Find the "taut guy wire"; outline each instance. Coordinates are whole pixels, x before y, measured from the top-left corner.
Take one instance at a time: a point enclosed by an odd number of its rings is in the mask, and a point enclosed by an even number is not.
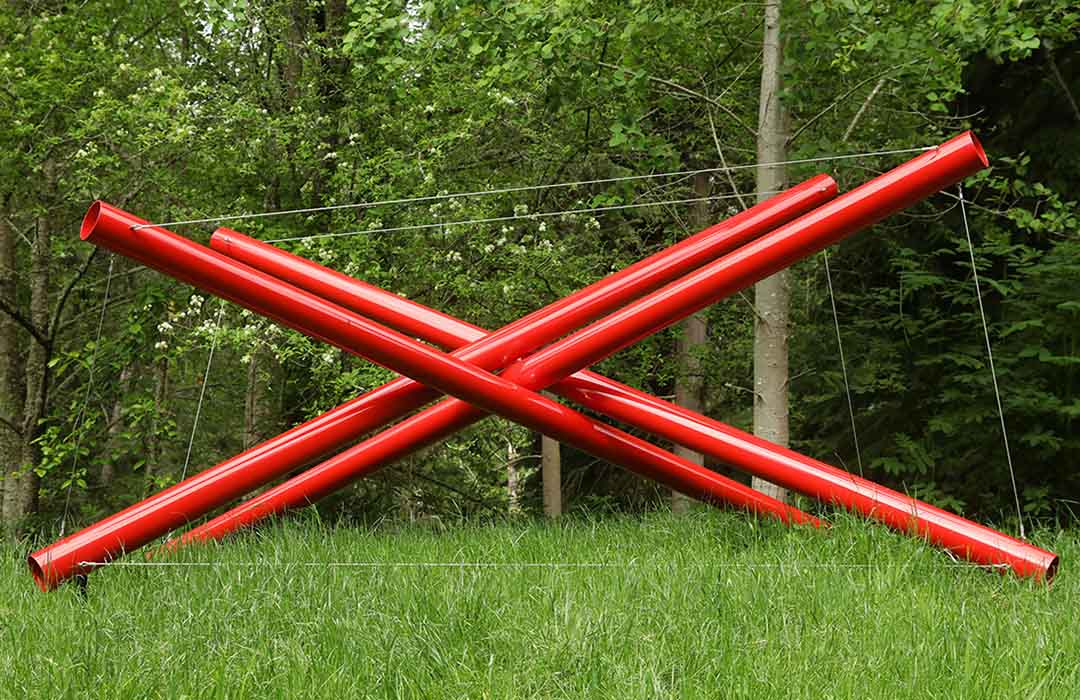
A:
[[[915,153],[933,150],[938,146],[924,146],[912,148],[864,152],[773,162],[676,171],[534,185],[526,185],[494,189],[390,199],[374,201],[242,214],[225,214],[201,218],[177,220],[143,224],[134,226],[134,230],[150,227],[178,226],[315,213],[353,209],[373,208],[380,206],[431,202],[450,199],[491,196],[503,194],[591,185],[669,177],[690,176],[701,173],[727,172],[773,166],[802,164],[869,157]]]

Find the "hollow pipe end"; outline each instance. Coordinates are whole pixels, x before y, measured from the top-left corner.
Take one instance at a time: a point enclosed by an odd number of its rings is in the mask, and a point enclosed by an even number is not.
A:
[[[968,140],[972,148],[982,164],[982,168],[989,167],[989,162],[988,157],[980,141],[972,131],[968,131],[962,134],[961,134],[959,138]]]
[[[1060,557],[1057,555],[1052,555],[1052,557],[1046,566],[1045,570],[1042,577],[1043,582],[1047,584],[1051,583],[1056,575],[1060,564]]]
[[[47,575],[43,566],[38,560],[35,553],[32,553],[27,556],[27,563],[30,569],[32,577],[35,583],[41,591],[48,592],[56,588],[58,581]]]
[[[80,239],[85,241],[89,239],[95,230],[101,215],[101,210],[103,203],[101,200],[95,200],[90,206],[87,211],[82,222],[80,230]]]

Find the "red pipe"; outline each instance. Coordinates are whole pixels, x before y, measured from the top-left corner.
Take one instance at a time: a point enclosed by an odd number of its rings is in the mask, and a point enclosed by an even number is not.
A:
[[[29,561],[36,582],[45,591],[67,579],[95,568],[82,562],[103,562],[134,549],[287,472],[423,405],[439,394],[403,377],[322,415],[31,555]],[[824,175],[811,180],[593,285],[524,319],[491,336],[466,359],[496,367],[632,299],[833,197],[836,183]],[[242,265],[229,285],[199,274],[206,261],[198,258],[193,266],[150,247],[161,237],[180,245],[181,239],[159,227],[138,228],[148,222],[99,202],[89,210],[81,235],[107,241],[109,248],[237,303],[244,303],[236,285],[259,277]],[[259,305],[260,312],[284,322],[275,304],[288,304],[275,297],[275,303]],[[528,334],[532,340],[523,344],[519,334]]]
[[[988,565],[1006,565],[1020,575],[1051,579],[1058,563],[1055,555],[951,513],[777,445],[587,370],[554,384],[551,389],[589,409],[611,417],[823,502],[836,504],[905,532],[919,535],[965,559]],[[211,245],[243,262],[352,309],[388,323],[407,322],[411,333],[428,340],[453,341],[456,348],[473,341],[480,330],[472,325],[238,233],[220,228],[211,239]],[[200,528],[180,540],[200,539]],[[521,363],[525,365],[544,362],[534,356]],[[216,536],[228,530],[211,530]],[[543,354],[557,354],[554,347]]]
[[[1055,555],[820,462],[802,456],[601,377],[582,373],[567,383],[567,394],[594,408],[786,486],[830,502],[838,503],[903,531],[917,533],[963,557],[984,564],[1011,567],[1017,574],[1050,580],[1058,567]],[[502,375],[540,388],[566,368],[590,364],[626,345],[625,335],[646,335],[673,321],[673,314],[690,314],[700,306],[711,275],[722,282],[711,287],[714,295],[739,278],[731,269],[744,263],[748,254],[741,250],[514,365]],[[364,454],[368,451],[377,454],[395,439],[402,445],[413,439],[425,444],[474,418],[476,410],[455,401],[448,401],[186,534],[182,542],[217,537],[274,512],[315,500],[374,468],[382,458]],[[792,242],[798,230],[826,227],[847,201],[852,218],[841,225],[850,229],[870,224],[910,201],[911,192],[891,191],[882,198],[881,191],[915,172],[921,173],[920,192],[933,192],[987,165],[984,153],[972,135],[966,134],[864,186],[762,239],[755,246],[765,250],[773,239],[788,242],[788,256],[799,246]],[[279,254],[273,266],[299,279],[307,278],[301,265],[291,270],[287,254]],[[868,197],[881,198],[878,211],[864,206]],[[252,259],[259,258],[257,245],[242,253]]]
[[[722,462],[826,503],[835,504],[900,531],[922,537],[964,559],[982,565],[1008,568],[1018,575],[1048,582],[1055,576],[1059,561],[1057,555],[833,466],[795,452],[637,390],[601,377],[581,378],[580,373],[560,383],[560,394],[618,420],[629,421],[644,430],[710,456]]]

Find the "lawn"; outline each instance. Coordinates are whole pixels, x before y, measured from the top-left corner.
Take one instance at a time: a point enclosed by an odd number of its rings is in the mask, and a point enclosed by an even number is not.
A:
[[[0,698],[546,698],[560,697],[635,698],[1080,698],[1080,589],[1071,564],[1080,558],[1078,533],[1037,532],[1035,542],[1060,554],[1063,566],[1051,587],[953,562],[933,548],[851,518],[838,516],[829,530],[792,529],[730,513],[699,511],[681,519],[666,515],[464,526],[357,529],[291,522],[218,545],[191,549],[153,566],[113,566],[92,575],[85,596],[70,585],[47,595],[36,589],[19,554],[6,550],[0,580]]]

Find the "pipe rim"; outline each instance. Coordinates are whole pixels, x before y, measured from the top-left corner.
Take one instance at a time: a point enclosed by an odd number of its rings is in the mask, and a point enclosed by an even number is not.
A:
[[[32,553],[27,556],[27,563],[29,567],[35,583],[43,592],[48,592],[51,588],[42,566]]]
[[[1059,555],[1053,555],[1045,570],[1044,577],[1045,583],[1048,584],[1052,583],[1057,573],[1059,567],[1060,559]]]
[[[87,211],[82,222],[80,230],[80,239],[85,241],[89,239],[93,233],[101,216],[102,201],[96,200],[91,205]]]
[[[970,143],[981,163],[983,168],[989,167],[989,160],[984,148],[977,136],[972,131],[968,131],[965,135],[969,138]]]

